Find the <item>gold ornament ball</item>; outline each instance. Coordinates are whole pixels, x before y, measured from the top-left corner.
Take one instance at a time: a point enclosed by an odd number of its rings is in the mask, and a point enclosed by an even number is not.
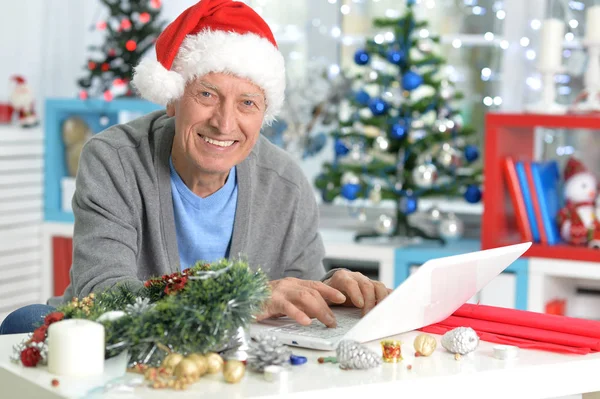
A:
[[[187,359],[191,360],[195,362],[197,367],[200,374],[200,376],[202,376],[207,373],[208,369],[208,362],[206,357],[200,354],[195,353],[188,356]]]
[[[223,364],[224,362],[222,358],[219,354],[215,353],[209,353],[206,355],[207,365],[207,370],[209,374],[213,374],[221,372],[223,368]]]
[[[190,359],[184,358],[177,365],[174,372],[175,378],[179,379],[192,382],[197,380],[201,377],[199,370],[195,361]]]
[[[245,373],[245,365],[241,361],[235,360],[229,360],[224,364],[223,374],[226,382],[231,383],[238,383],[243,377]]]
[[[162,367],[164,367],[167,371],[172,372],[176,367],[184,358],[184,356],[180,354],[176,353],[172,353],[168,355],[167,355],[163,361],[162,363]]]
[[[69,146],[82,141],[85,141],[86,137],[90,134],[90,129],[88,124],[83,120],[79,118],[75,117],[71,117],[64,121],[62,128],[64,145]]]
[[[435,350],[437,346],[437,341],[433,336],[426,334],[421,334],[416,337],[413,344],[414,348],[419,355],[424,356],[430,356]]]

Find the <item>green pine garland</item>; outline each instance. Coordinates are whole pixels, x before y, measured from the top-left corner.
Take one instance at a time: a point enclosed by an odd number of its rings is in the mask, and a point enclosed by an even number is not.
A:
[[[132,292],[127,286],[118,286],[95,296],[75,300],[57,309],[68,318],[81,318],[95,320],[108,311],[124,311],[125,315],[113,321],[101,320],[106,332],[106,357],[112,357],[126,349],[131,355],[130,364],[140,363],[150,365],[158,365],[167,353],[159,348],[168,348],[172,351],[183,354],[212,352],[223,350],[241,327],[247,327],[254,315],[259,312],[270,293],[267,275],[262,270],[253,271],[244,259],[230,260],[223,259],[211,264],[201,262],[182,272],[150,279],[140,291]]]

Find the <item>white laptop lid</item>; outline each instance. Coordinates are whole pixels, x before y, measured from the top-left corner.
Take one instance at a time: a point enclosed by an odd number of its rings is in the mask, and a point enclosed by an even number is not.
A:
[[[410,331],[442,321],[448,317],[529,249],[531,242],[519,244],[431,260],[425,263],[378,305],[366,315],[345,335],[343,339],[351,339],[361,342],[366,342]]]

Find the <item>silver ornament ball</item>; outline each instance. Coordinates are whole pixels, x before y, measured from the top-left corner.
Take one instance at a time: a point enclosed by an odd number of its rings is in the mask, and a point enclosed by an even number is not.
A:
[[[439,153],[436,158],[439,164],[446,168],[454,168],[462,166],[462,155],[457,149],[453,147],[448,143],[444,143],[441,148]]]
[[[395,227],[395,223],[393,218],[388,215],[384,214],[383,214],[381,215],[380,215],[376,222],[375,228],[378,233],[382,235],[389,235],[393,233]]]
[[[427,164],[422,164],[415,167],[412,172],[412,177],[413,181],[418,187],[423,188],[429,188],[433,187],[437,180],[438,176],[437,168],[434,164],[430,163],[425,163]]]
[[[389,146],[389,141],[386,137],[382,136],[378,136],[380,137],[377,137],[374,144],[374,148],[378,151],[380,151],[384,152],[388,150]]]
[[[361,183],[359,178],[355,173],[351,172],[346,172],[342,175],[341,179],[341,183],[342,185],[349,184],[357,184]]]
[[[453,241],[462,238],[464,231],[464,225],[463,221],[459,218],[453,215],[449,215],[448,217],[442,219],[438,227],[438,232],[439,236],[445,240],[449,241]]]

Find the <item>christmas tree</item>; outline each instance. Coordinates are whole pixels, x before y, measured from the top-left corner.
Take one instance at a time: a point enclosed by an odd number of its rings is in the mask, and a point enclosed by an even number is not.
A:
[[[339,107],[339,128],[332,133],[334,144],[334,160],[323,165],[322,173],[316,177],[315,185],[321,191],[324,202],[331,202],[340,196],[351,203],[359,199],[366,199],[376,204],[383,200],[393,200],[395,204],[395,216],[374,234],[419,236],[430,237],[419,229],[409,224],[408,215],[416,211],[419,198],[434,196],[448,198],[461,196],[472,204],[481,201],[481,168],[475,165],[480,153],[475,143],[475,129],[465,125],[456,106],[463,96],[455,90],[454,83],[442,72],[445,61],[439,54],[439,39],[428,30],[426,21],[418,21],[415,15],[414,0],[408,0],[404,14],[398,18],[374,19],[374,27],[381,31],[354,54],[356,72],[352,73],[352,90]]]
[[[101,46],[89,46],[91,53],[86,65],[87,75],[77,81],[81,90],[78,97],[85,99],[92,97],[103,97],[107,102],[116,97],[131,96],[135,95],[130,85],[133,73],[133,67],[138,64],[145,52],[152,47],[164,26],[164,22],[157,19],[161,10],[161,0],[100,0],[109,9],[109,16],[106,20],[98,21],[93,28],[106,32],[106,40]]]

